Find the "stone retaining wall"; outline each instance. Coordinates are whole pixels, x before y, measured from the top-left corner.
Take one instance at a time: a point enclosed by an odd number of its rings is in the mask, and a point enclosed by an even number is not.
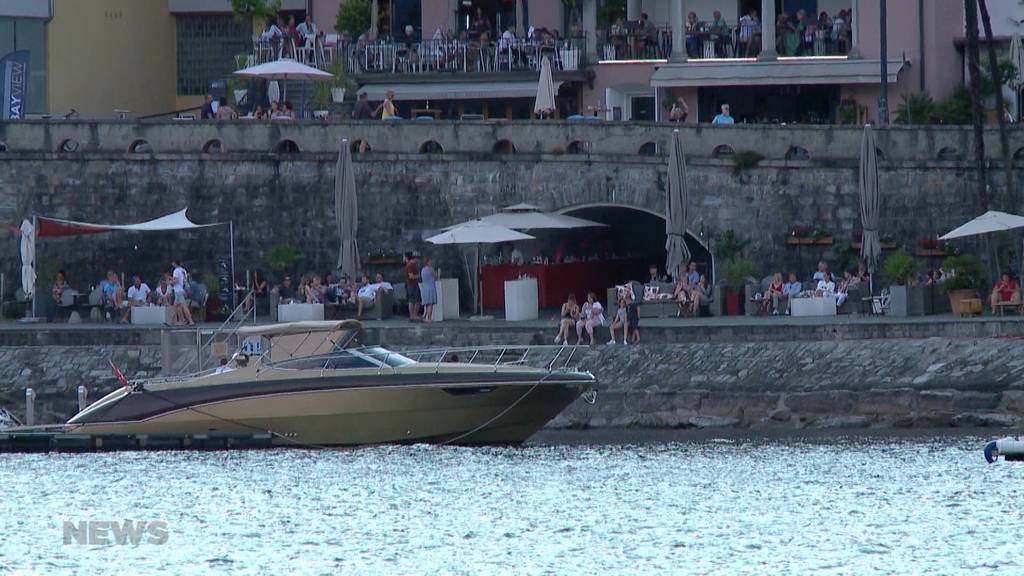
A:
[[[1019,354],[1021,343],[1017,338],[967,338],[947,337],[877,340],[825,339],[812,342],[782,338],[775,341],[647,343],[633,348],[620,345],[579,349],[574,361],[600,378],[598,402],[592,405],[580,400],[551,424],[557,427],[735,427],[746,428],[863,427],[1008,426],[1017,424],[1024,411],[1024,361]],[[141,343],[116,346],[0,346],[0,404],[22,414],[25,386],[34,387],[40,399],[36,409],[41,422],[61,422],[76,411],[76,386],[86,384],[94,400],[117,385],[106,360],[111,356],[129,378],[154,376],[160,371],[161,353],[159,344]],[[442,344],[408,329],[384,333],[395,348],[492,343],[507,335],[492,332],[485,342],[481,335]],[[523,330],[514,340],[530,343]],[[371,331],[366,340],[375,341]]]

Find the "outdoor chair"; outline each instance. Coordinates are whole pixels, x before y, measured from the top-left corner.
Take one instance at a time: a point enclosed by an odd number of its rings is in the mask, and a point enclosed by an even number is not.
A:
[[[868,298],[871,302],[871,313],[877,315],[888,315],[890,308],[890,294],[888,288],[884,288],[881,292],[879,296],[872,296]]]

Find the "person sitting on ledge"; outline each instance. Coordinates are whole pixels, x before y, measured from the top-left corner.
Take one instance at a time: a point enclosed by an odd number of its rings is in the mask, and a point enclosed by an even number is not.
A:
[[[628,345],[627,320],[627,309],[625,297],[618,299],[618,306],[613,319],[609,327],[611,337],[608,343],[610,345],[616,344],[615,334],[617,329],[622,329],[623,337],[623,343]]]
[[[148,305],[149,299],[149,295],[151,291],[148,285],[142,282],[140,276],[133,274],[133,284],[128,288],[127,295],[128,306],[124,308],[123,319],[128,320],[130,313],[130,308],[144,306]]]
[[[276,289],[279,299],[279,304],[290,304],[294,302],[295,294],[292,285],[292,280],[290,276],[286,275],[283,280],[282,284]]]
[[[580,310],[577,304],[575,295],[569,292],[566,302],[562,304],[559,320],[559,330],[554,339],[554,343],[557,344],[564,342],[568,344],[567,340],[571,330],[575,323],[579,318]]]
[[[673,298],[677,303],[677,318],[688,315],[689,311],[690,294],[692,291],[693,285],[689,282],[687,274],[682,274],[677,280],[674,287]]]
[[[1018,283],[1010,277],[1009,273],[1003,273],[1000,279],[993,287],[990,297],[991,310],[996,311],[999,306],[1018,306],[1021,302],[1021,298]]]
[[[824,260],[820,260],[817,266],[817,271],[813,274],[812,279],[816,282],[820,282],[828,272],[828,265]]]
[[[694,286],[698,283],[700,276],[697,270],[697,263],[691,260],[688,265],[688,267],[685,275],[687,280],[687,282],[690,286]]]
[[[701,313],[701,306],[709,305],[713,300],[713,293],[712,288],[708,283],[705,275],[700,275],[699,281],[694,287],[691,293],[691,312],[694,317],[699,317]]]
[[[788,275],[788,281],[783,286],[782,294],[780,298],[786,300],[786,312],[788,315],[791,300],[799,295],[803,290],[801,282],[797,278],[796,273],[791,271]]]
[[[779,304],[783,296],[784,285],[781,272],[776,272],[773,276],[772,282],[770,283],[761,303],[762,313],[767,314],[770,307],[773,315],[779,315]]]
[[[815,297],[835,297],[836,293],[836,287],[835,283],[832,279],[831,275],[827,270],[822,273],[822,277],[818,282],[815,291]]]

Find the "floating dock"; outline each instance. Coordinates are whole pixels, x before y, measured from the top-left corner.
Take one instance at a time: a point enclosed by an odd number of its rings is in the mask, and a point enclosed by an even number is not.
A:
[[[272,435],[268,433],[240,434],[224,433],[192,434],[159,434],[101,435],[68,433],[61,431],[0,431],[0,453],[73,453],[129,451],[178,450],[227,450],[272,448]]]

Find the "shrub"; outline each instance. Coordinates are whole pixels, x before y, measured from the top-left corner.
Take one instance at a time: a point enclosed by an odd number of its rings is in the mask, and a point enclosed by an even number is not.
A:
[[[269,264],[269,268],[278,273],[283,273],[290,269],[296,262],[300,256],[297,250],[289,244],[279,244],[270,249],[268,256]]]
[[[942,269],[946,279],[942,286],[945,291],[965,290],[972,289],[980,291],[984,285],[985,272],[981,263],[976,257],[968,255],[950,256],[943,261]]]
[[[335,28],[339,32],[353,39],[357,38],[361,35],[369,30],[371,26],[371,0],[348,0],[342,3],[338,12]]]
[[[738,291],[742,289],[757,272],[756,268],[752,262],[748,259],[740,257],[736,257],[728,260],[722,265],[722,276],[724,284],[728,289]]]
[[[882,267],[884,273],[890,280],[901,286],[907,285],[917,272],[917,264],[910,255],[903,251],[896,251],[888,256],[885,260]]]

